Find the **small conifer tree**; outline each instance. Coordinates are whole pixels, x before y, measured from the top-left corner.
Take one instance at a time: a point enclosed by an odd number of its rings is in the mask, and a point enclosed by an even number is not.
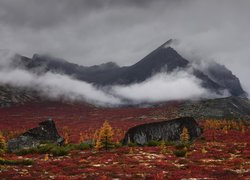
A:
[[[84,133],[80,132],[79,137],[79,143],[82,143],[84,140],[83,134]]]
[[[44,161],[48,161],[49,159],[49,154],[45,154],[44,159]]]
[[[95,149],[100,150],[98,149],[102,148],[102,144],[100,140],[101,139],[97,139],[95,143]]]
[[[2,133],[0,131],[0,155],[4,153],[6,150],[6,142],[4,137]]]
[[[207,152],[207,151],[204,146],[201,151],[203,153],[201,154],[206,154]]]
[[[69,142],[69,135],[66,131],[64,135],[64,144],[68,144]]]
[[[185,127],[184,127],[181,134],[180,133],[180,138],[181,142],[188,142],[189,140],[189,133],[187,128]]]
[[[129,154],[134,154],[134,152],[133,147],[129,147]]]
[[[106,151],[107,151],[112,142],[113,138],[113,130],[109,123],[106,121],[105,121],[97,134],[98,135],[96,141],[95,145],[96,149],[100,149],[100,148],[104,147]]]
[[[160,144],[160,153],[165,154],[167,152],[165,142],[162,140]]]

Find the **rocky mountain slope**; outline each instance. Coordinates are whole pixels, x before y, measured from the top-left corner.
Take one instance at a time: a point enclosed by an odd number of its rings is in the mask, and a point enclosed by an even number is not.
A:
[[[247,98],[235,97],[230,97],[226,98],[213,99],[209,100],[197,101],[187,102],[182,104],[179,110],[179,115],[182,116],[190,116],[195,117],[200,119],[205,118],[234,118],[239,119],[237,118],[246,119],[250,119],[250,100],[246,99]]]
[[[34,102],[39,100],[38,96],[32,91],[26,90],[19,88],[9,86],[5,85],[0,85],[0,107],[7,107],[13,104],[23,104],[29,102]]]

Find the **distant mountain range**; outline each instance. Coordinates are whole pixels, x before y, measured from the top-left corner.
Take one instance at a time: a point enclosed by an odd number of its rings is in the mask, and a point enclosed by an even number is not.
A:
[[[217,63],[212,63],[204,70],[192,67],[192,63],[180,55],[176,50],[171,47],[171,39],[150,53],[138,62],[131,66],[127,66],[121,67],[114,63],[110,62],[104,64],[87,67],[78,65],[61,59],[45,55],[40,55],[36,54],[31,58],[18,55],[14,57],[13,65],[24,68],[32,72],[40,74],[40,73],[51,72],[69,75],[77,79],[91,83],[97,86],[120,85],[127,85],[142,82],[151,77],[155,74],[161,72],[166,72],[170,73],[176,70],[190,70],[191,67],[192,75],[201,80],[202,86],[207,89],[218,94],[225,90],[226,90],[233,96],[246,96],[246,94],[242,87],[238,78],[229,70],[224,66]]]
[[[196,101],[185,101],[179,102],[180,106],[178,114],[181,116],[192,116],[198,118],[204,118],[209,117],[214,118],[235,117],[249,119],[250,115],[250,101],[246,97],[247,95],[243,89],[238,78],[229,70],[224,66],[215,62],[211,63],[204,68],[199,68],[199,66],[193,66],[192,62],[182,57],[171,45],[171,39],[150,53],[138,62],[131,66],[127,66],[121,67],[112,62],[88,67],[75,64],[62,59],[56,58],[50,56],[34,54],[32,58],[19,55],[14,56],[11,66],[24,69],[36,74],[39,75],[49,72],[68,75],[82,81],[87,82],[99,87],[117,85],[129,85],[135,83],[140,83],[145,81],[156,74],[161,72],[169,73],[180,70],[186,71],[201,81],[201,85],[206,89],[212,92],[219,94],[224,91],[228,91],[232,97],[216,99]],[[4,84],[0,85],[0,107],[10,106],[12,104],[23,104],[27,102],[34,102],[44,100],[50,100],[40,96],[38,91],[30,88],[25,89]]]

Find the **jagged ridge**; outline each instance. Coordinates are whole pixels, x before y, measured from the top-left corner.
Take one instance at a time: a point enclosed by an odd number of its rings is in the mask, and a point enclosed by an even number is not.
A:
[[[15,63],[23,66],[30,71],[37,73],[44,73],[49,71],[52,72],[64,74],[72,76],[80,80],[92,83],[98,86],[103,86],[116,84],[127,85],[134,83],[139,83],[144,81],[153,75],[160,72],[172,72],[177,69],[181,69],[184,70],[190,68],[190,62],[177,53],[171,46],[171,39],[146,56],[142,60],[131,66],[120,67],[114,63],[110,62],[104,64],[87,67],[71,63],[64,60],[44,55],[39,55],[35,54],[31,59],[21,56],[18,58],[20,63]],[[245,96],[246,94],[241,86],[239,79],[229,70],[226,67],[216,63],[214,63],[204,71],[193,68],[193,74],[196,78],[200,79],[203,87],[213,92],[220,93],[221,91],[226,90],[234,96]]]

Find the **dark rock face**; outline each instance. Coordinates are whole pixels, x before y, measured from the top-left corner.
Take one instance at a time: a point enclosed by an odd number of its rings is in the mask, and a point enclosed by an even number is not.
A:
[[[169,141],[177,141],[180,139],[180,135],[184,127],[188,128],[190,138],[191,140],[195,138],[200,136],[203,130],[199,127],[197,122],[191,117],[182,117],[184,118],[180,118],[161,122],[157,122],[140,125],[134,127],[128,130],[123,140],[123,144],[126,144],[130,142],[142,145],[146,143],[151,140],[155,140],[158,141],[162,140]]]
[[[28,149],[34,147],[36,147],[42,143],[46,142],[53,143],[60,145],[62,144],[64,140],[62,139],[64,138],[60,137],[55,126],[55,124],[53,120],[50,119],[39,123],[39,126],[35,128],[29,130],[18,137],[10,140],[7,143],[8,150],[12,152],[23,149]]]
[[[241,85],[240,80],[228,69],[223,65],[219,64],[215,62],[211,62],[210,65],[211,66],[208,66],[206,70],[205,70],[209,77],[211,79],[218,84],[223,88],[228,90],[230,94],[234,96],[238,96],[247,97],[247,95],[246,93],[243,89]]]

